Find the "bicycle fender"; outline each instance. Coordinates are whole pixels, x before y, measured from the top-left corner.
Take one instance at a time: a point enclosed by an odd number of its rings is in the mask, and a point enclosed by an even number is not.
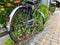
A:
[[[9,16],[9,21],[7,22],[7,26],[6,26],[8,31],[10,31],[10,25],[13,17],[15,13],[19,8],[24,7],[26,6],[19,6],[17,7],[13,10]]]

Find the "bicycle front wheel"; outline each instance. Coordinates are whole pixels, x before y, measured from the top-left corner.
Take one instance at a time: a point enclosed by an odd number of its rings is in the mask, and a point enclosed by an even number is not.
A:
[[[17,42],[21,41],[26,40],[26,30],[29,30],[32,25],[33,24],[29,24],[29,22],[30,22],[34,19],[30,18],[32,17],[30,14],[30,10],[29,12],[28,8],[24,7],[20,7],[20,8],[16,10],[12,18],[10,25],[10,29],[9,34],[12,40],[15,40],[13,41]],[[29,32],[29,34],[30,34],[30,33]]]

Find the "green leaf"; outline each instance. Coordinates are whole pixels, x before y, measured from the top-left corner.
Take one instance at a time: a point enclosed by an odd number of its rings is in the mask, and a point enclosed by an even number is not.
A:
[[[14,41],[10,39],[7,39],[6,44],[7,45],[14,45]]]

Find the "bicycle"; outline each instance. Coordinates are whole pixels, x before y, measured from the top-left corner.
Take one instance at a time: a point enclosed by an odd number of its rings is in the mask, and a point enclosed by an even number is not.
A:
[[[36,5],[37,4],[29,1],[25,2],[27,3],[21,3],[21,5],[20,5],[13,10],[9,16],[9,18],[7,24],[7,29],[12,40],[16,42],[19,42],[27,39],[26,36],[27,34],[31,35],[35,33],[36,32],[38,31],[36,30],[40,30],[39,27],[40,29],[40,25],[45,25],[43,24],[45,23],[45,19],[44,15],[40,10],[39,13],[40,14],[40,15],[35,14],[33,11],[34,9],[33,9]],[[36,10],[39,8],[35,8],[35,11]],[[39,20],[40,20],[41,18],[41,21],[36,21]],[[37,11],[34,12],[37,12],[38,13]],[[32,9],[32,7],[33,7],[33,8]],[[32,32],[33,32],[33,33],[32,34]],[[41,24],[40,24],[40,23],[41,23]]]

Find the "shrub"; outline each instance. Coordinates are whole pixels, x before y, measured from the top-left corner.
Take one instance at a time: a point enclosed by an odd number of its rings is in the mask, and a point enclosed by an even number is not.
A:
[[[45,4],[41,4],[40,10],[43,14],[44,12],[44,14],[46,18],[47,21],[49,18],[48,9],[46,5]]]
[[[14,3],[20,1],[26,2],[28,0],[0,0],[0,24],[6,25],[6,22],[8,17],[12,11],[17,5],[17,3]]]
[[[6,21],[8,17],[11,12],[15,7],[13,4],[14,1],[12,0],[13,1],[7,0],[9,1],[5,0],[1,0],[3,1],[0,1],[0,24],[6,25]]]
[[[55,7],[53,6],[51,6],[50,9],[51,12],[54,12],[55,11]]]
[[[40,12],[39,11],[41,10],[37,9],[39,10],[35,10],[35,13],[34,18],[37,18],[35,20],[38,25],[38,31],[41,32],[42,31],[44,26],[43,25],[43,20]]]

